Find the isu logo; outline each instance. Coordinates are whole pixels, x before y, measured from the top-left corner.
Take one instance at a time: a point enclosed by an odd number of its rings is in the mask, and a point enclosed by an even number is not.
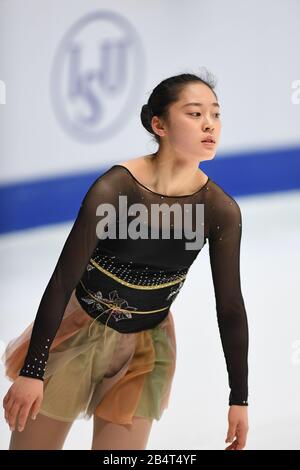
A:
[[[127,123],[130,115],[134,113],[143,89],[145,68],[143,48],[139,36],[128,20],[119,14],[108,11],[98,11],[85,16],[72,25],[63,38],[55,55],[50,80],[50,88],[51,98],[56,116],[63,128],[71,135],[77,139],[89,143],[98,142],[115,134],[121,127]]]

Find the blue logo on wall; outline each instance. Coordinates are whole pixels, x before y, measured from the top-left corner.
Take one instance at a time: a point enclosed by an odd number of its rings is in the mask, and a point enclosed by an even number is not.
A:
[[[89,143],[97,142],[116,134],[121,127],[128,122],[130,115],[135,114],[143,88],[145,73],[144,53],[140,37],[130,22],[118,13],[107,11],[98,11],[85,16],[78,21],[67,31],[60,44],[54,59],[50,80],[51,96],[56,116],[63,127],[68,133],[77,139]]]

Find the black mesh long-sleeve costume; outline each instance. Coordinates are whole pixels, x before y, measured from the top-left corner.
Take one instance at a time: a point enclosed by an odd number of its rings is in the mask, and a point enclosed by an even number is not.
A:
[[[183,285],[190,266],[208,240],[210,261],[215,294],[218,325],[228,373],[230,390],[229,405],[248,405],[248,323],[240,283],[240,245],[242,229],[241,213],[237,202],[209,177],[204,186],[193,194],[178,196],[164,196],[147,188],[137,180],[127,168],[121,165],[113,165],[93,182],[82,201],[77,217],[66,241],[52,275],[42,297],[34,323],[28,351],[20,375],[43,380],[51,344],[62,320],[64,312],[73,290],[82,308],[93,318],[123,333],[129,333],[153,328],[166,317],[171,305]],[[186,249],[186,243],[192,242],[190,231],[198,230],[203,225],[203,239],[196,249]],[[181,220],[186,217],[183,230],[171,209],[173,203],[182,210]],[[161,205],[162,214],[156,218],[149,215],[154,204]],[[143,235],[128,235],[127,230],[133,224]],[[196,205],[204,206],[204,218],[197,217]],[[170,236],[164,239],[165,226],[170,227]],[[155,239],[151,234],[151,228],[159,230]],[[116,231],[114,238],[112,229],[105,238],[106,231],[114,227]],[[133,205],[140,202],[147,212]],[[102,206],[106,203],[111,204],[110,208]],[[162,225],[167,216],[168,224]],[[99,206],[105,210],[99,213]],[[127,219],[121,219],[127,213]]]

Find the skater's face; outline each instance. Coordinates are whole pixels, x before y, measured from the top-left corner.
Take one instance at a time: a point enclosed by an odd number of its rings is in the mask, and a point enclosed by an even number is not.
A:
[[[220,112],[220,107],[217,102],[216,96],[208,86],[202,83],[192,83],[185,86],[179,95],[179,99],[174,103],[169,106],[168,120],[162,121],[159,130],[161,138],[161,144],[166,146],[184,155],[196,156],[202,160],[210,159],[214,157],[219,141],[221,129]],[[211,144],[202,141],[210,135],[215,142]],[[158,118],[153,117],[154,121],[156,118],[158,124]]]

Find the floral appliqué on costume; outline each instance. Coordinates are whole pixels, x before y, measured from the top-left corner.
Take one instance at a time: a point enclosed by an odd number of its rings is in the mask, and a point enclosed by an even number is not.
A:
[[[120,309],[132,310],[134,312],[137,308],[129,305],[127,301],[119,296],[117,290],[114,290],[109,293],[109,298],[105,298],[100,290],[96,291],[98,292],[93,293],[93,297],[83,297],[82,300],[92,307],[92,312],[99,312],[112,314],[116,321],[133,318],[132,317],[131,313],[122,311]]]

